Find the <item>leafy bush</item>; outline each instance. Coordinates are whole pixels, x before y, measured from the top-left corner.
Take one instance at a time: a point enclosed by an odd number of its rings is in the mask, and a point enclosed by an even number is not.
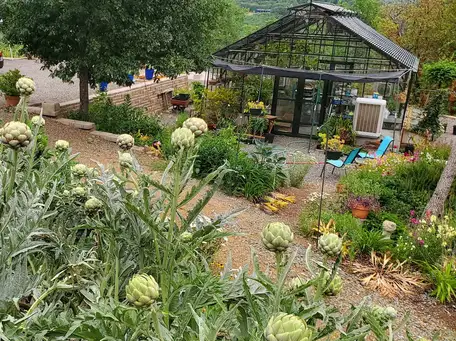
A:
[[[217,133],[209,132],[202,136],[198,151],[198,155],[195,161],[195,168],[194,175],[199,178],[206,176],[231,159],[231,157],[237,153],[237,144],[238,144],[233,128],[226,128]]]
[[[120,105],[114,105],[109,97],[105,94],[101,94],[90,104],[88,119],[96,124],[97,130],[118,134],[127,133],[135,136],[138,132],[144,135],[153,138],[157,137],[163,129],[158,119],[147,114],[143,109],[137,108],[132,106],[130,98],[127,96],[124,103]],[[73,113],[70,118],[77,119],[83,119],[79,113]]]
[[[212,91],[207,91],[205,97],[206,95],[206,101],[204,111],[202,114],[202,116],[208,124],[218,124],[224,121],[232,121],[237,118],[239,112],[240,104],[240,97],[239,93],[235,90],[228,88],[223,87],[219,87]]]
[[[370,212],[367,218],[363,223],[363,228],[370,231],[374,231],[376,230],[383,231],[383,222],[386,220],[394,222],[397,226],[396,231],[392,234],[392,239],[397,239],[399,235],[403,235],[407,230],[406,225],[402,219],[396,214],[383,211],[378,212]]]
[[[325,123],[320,127],[319,132],[331,138],[336,135],[348,145],[352,145],[355,141],[356,137],[356,133],[353,128],[353,121],[345,119],[341,116],[333,116],[324,122]]]
[[[248,199],[255,200],[274,190],[274,177],[269,168],[265,165],[258,163],[246,153],[239,153],[238,155],[230,157],[229,168],[234,171],[224,176],[222,188],[225,192],[231,195],[244,196]]]
[[[432,266],[426,265],[425,267],[428,273],[429,278],[435,287],[431,294],[437,298],[441,303],[450,302],[456,299],[456,267],[453,263],[456,261],[454,259],[446,262],[441,266]]]
[[[181,111],[180,113],[179,111],[176,121],[176,127],[180,128],[184,125],[183,124],[189,117],[188,113]]]
[[[288,185],[292,187],[301,188],[303,184],[304,179],[312,165],[313,162],[315,162],[315,158],[309,156],[301,152],[297,152],[291,155],[291,164],[287,166],[286,170],[288,179]]]
[[[360,229],[355,232],[351,234],[351,239],[352,243],[351,247],[357,252],[367,255],[374,251],[383,253],[390,249],[393,245],[392,241],[384,236],[382,231],[371,231],[364,229]]]
[[[448,90],[439,90],[441,91],[431,92],[429,101],[424,110],[424,114],[418,123],[413,129],[414,132],[425,135],[429,133],[435,138],[439,137],[443,132],[443,127],[441,123],[440,119],[442,115],[448,115],[449,112],[448,107]]]
[[[16,88],[16,82],[23,76],[18,69],[14,69],[7,72],[1,75],[0,76],[0,91],[4,94],[10,96],[19,96],[20,94],[18,90]]]
[[[432,88],[446,88],[450,87],[452,83],[456,80],[456,62],[442,60],[437,62],[424,64],[423,69],[423,79],[426,85]]]

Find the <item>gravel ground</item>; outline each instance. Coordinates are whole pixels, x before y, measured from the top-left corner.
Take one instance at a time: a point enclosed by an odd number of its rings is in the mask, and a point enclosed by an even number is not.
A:
[[[79,97],[79,81],[76,77],[73,79],[73,83],[65,83],[58,78],[51,78],[49,70],[41,70],[42,65],[38,60],[18,59],[6,59],[3,69],[0,70],[0,74],[1,74],[13,69],[19,69],[22,74],[33,79],[37,86],[37,91],[31,96],[30,103],[33,104],[38,104],[43,102],[60,103],[80,98]],[[117,87],[115,84],[110,84],[108,89],[113,89]],[[90,89],[90,94],[96,93],[94,89]]]

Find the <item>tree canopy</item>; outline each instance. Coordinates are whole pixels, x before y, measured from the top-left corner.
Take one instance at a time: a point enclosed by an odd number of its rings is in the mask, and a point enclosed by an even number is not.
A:
[[[101,81],[125,83],[128,74],[139,69],[141,65],[151,65],[160,72],[170,76],[175,76],[183,72],[203,70],[208,64],[208,57],[218,48],[238,38],[244,14],[242,10],[231,0],[100,0],[95,1],[91,0],[2,0],[0,4],[3,12],[4,31],[9,41],[22,44],[26,51],[42,60],[45,67],[50,69],[53,75],[69,82],[76,74],[80,79],[81,111],[88,112],[88,83],[93,87]]]

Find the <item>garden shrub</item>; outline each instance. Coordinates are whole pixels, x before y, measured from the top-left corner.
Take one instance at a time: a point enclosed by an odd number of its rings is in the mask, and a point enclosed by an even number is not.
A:
[[[396,223],[396,231],[392,234],[391,239],[395,240],[401,235],[405,234],[407,230],[405,221],[396,214],[388,212],[384,210],[379,212],[370,212],[367,218],[363,223],[363,228],[370,231],[376,231],[374,230],[383,231],[383,222],[386,220]]]
[[[72,113],[69,118],[78,119],[87,119],[96,124],[97,130],[118,134],[127,133],[136,136],[139,134],[150,137],[150,139],[154,139],[159,135],[163,128],[158,119],[147,114],[144,109],[133,107],[129,96],[126,96],[124,104],[118,105],[114,105],[109,97],[105,94],[101,94],[90,104],[88,117],[82,117],[80,113]],[[140,139],[136,139],[136,143],[143,144]]]
[[[437,62],[424,64],[423,69],[423,79],[426,85],[429,87],[438,89],[443,88],[449,88],[456,79],[456,62],[443,60]]]
[[[382,231],[375,230],[371,231],[362,228],[350,233],[351,247],[355,253],[358,253],[368,255],[372,252],[378,252],[383,253],[391,249],[393,245],[393,241],[391,239],[385,238]]]
[[[182,127],[184,122],[189,118],[189,116],[187,112],[181,111],[180,113],[179,111],[176,121],[176,126],[177,128],[181,128]]]
[[[315,162],[315,159],[301,152],[297,152],[291,155],[291,160],[292,164],[288,165],[286,169],[288,180],[287,185],[297,188],[301,188],[303,184],[304,179],[312,165],[313,162]]]
[[[198,155],[195,161],[195,166],[194,173],[195,177],[200,178],[206,176],[221,166],[231,158],[231,156],[237,153],[237,147],[238,143],[236,137],[232,128],[221,129],[218,133],[212,132],[208,132],[202,136],[198,151]]]

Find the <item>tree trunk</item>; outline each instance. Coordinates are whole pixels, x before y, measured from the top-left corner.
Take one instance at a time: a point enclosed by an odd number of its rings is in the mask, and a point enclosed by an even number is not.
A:
[[[88,116],[89,102],[89,71],[87,67],[81,67],[78,75],[79,79],[80,102],[80,111],[83,115],[84,116]]]
[[[454,180],[456,176],[456,142],[452,140],[451,147],[451,153],[433,195],[427,205],[424,213],[430,211],[434,215],[439,216],[443,215],[445,203],[447,198],[449,194]]]

